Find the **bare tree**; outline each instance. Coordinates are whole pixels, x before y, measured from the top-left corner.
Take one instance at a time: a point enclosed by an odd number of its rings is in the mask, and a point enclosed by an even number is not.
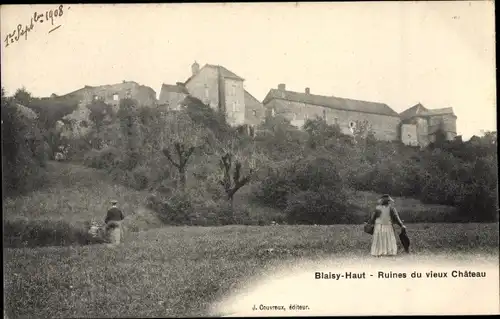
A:
[[[179,185],[184,191],[186,184],[186,171],[189,161],[194,153],[198,149],[203,149],[211,135],[209,131],[203,127],[194,123],[186,113],[182,111],[172,111],[165,114],[165,124],[162,139],[162,151],[172,165],[177,168],[179,175]]]
[[[234,207],[234,196],[241,188],[249,183],[257,171],[257,160],[258,156],[253,145],[249,147],[242,148],[237,146],[237,141],[231,140],[223,144],[219,144],[218,151],[219,163],[222,174],[219,180],[219,184],[223,187],[226,194],[226,199],[230,202],[231,211]],[[247,168],[245,174],[244,163]]]

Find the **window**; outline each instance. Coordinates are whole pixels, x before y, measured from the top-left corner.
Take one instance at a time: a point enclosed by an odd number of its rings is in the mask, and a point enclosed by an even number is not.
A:
[[[253,115],[253,116],[257,116],[257,111],[255,110],[252,111]]]
[[[131,97],[131,89],[127,89],[126,93],[126,97],[129,98]]]
[[[338,118],[334,118],[334,124],[337,125],[338,125]]]
[[[297,118],[297,113],[293,113],[293,120],[295,121]]]
[[[234,97],[236,94],[236,86],[237,85],[233,84],[231,89],[231,93]]]
[[[304,117],[304,118],[306,121],[309,117],[307,113],[306,113]]]
[[[97,100],[100,98],[96,95],[94,95],[93,98],[93,100]]]
[[[326,122],[327,118],[327,115],[326,110],[323,110],[323,118]]]
[[[116,94],[113,94],[113,99],[114,101],[118,101],[119,99],[119,98],[118,94],[114,93]]]
[[[208,85],[205,85],[205,98],[208,99],[209,97],[209,90]]]
[[[236,112],[237,110],[237,102],[233,102],[232,106],[233,108],[233,112]]]
[[[276,114],[275,108],[272,108],[271,111],[272,116],[274,117]]]

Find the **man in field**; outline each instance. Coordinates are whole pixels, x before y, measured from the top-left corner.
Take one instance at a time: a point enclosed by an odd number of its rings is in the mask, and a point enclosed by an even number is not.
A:
[[[122,212],[117,206],[117,200],[111,201],[112,207],[108,211],[105,220],[106,228],[106,232],[107,238],[110,243],[115,245],[121,243],[122,232],[122,228],[121,223],[125,217]]]

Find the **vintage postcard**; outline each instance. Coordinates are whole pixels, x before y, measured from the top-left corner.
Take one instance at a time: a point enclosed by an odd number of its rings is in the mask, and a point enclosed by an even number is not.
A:
[[[4,230],[4,318],[223,317],[499,314],[499,241],[495,19],[493,1],[394,1],[388,2],[282,3],[75,4],[1,5],[2,203]]]

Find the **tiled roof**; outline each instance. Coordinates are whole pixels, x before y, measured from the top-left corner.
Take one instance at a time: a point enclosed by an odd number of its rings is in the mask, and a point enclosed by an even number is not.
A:
[[[266,104],[273,99],[280,99],[310,104],[336,109],[351,111],[363,112],[383,115],[399,117],[399,114],[392,109],[386,104],[376,102],[372,102],[357,100],[336,97],[302,93],[289,91],[284,91],[272,88],[262,103]]]
[[[453,108],[449,107],[447,108],[433,109],[429,109],[425,108],[422,104],[419,103],[414,106],[408,109],[401,113],[400,112],[400,117],[404,120],[412,118],[417,116],[421,116],[423,117],[428,116],[441,115],[450,114],[454,115]]]
[[[207,64],[202,68],[208,67],[217,69],[220,71],[220,75],[225,78],[230,78],[239,80],[244,81],[244,79],[240,77],[231,71],[226,68],[222,66],[209,64]],[[191,76],[183,83],[186,84],[195,76]]]
[[[161,92],[171,92],[180,93],[189,94],[189,93],[185,87],[178,85],[162,84]]]
[[[408,119],[413,117],[419,114],[423,111],[427,111],[427,109],[421,104],[419,103],[417,104],[401,113],[400,112],[400,117],[403,119]]]
[[[245,80],[226,68],[222,66],[207,64],[204,66],[209,67],[219,69],[220,72],[222,77],[229,78],[231,78],[239,80]]]

